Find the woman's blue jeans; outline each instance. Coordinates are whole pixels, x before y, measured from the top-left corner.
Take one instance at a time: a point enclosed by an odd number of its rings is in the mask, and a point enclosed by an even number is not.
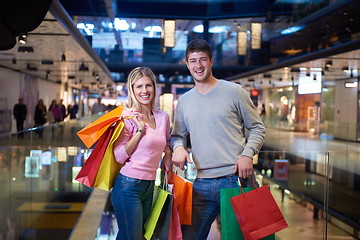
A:
[[[230,175],[225,177],[217,178],[212,178],[208,179],[204,178],[198,178],[194,181],[193,186],[193,204],[192,221],[192,225],[182,225],[183,239],[186,240],[206,240],[207,238],[212,224],[220,212],[220,189],[225,188],[238,188],[238,175]],[[241,179],[242,187],[252,186],[251,178],[247,178],[245,179]]]
[[[143,239],[143,227],[150,213],[152,205],[154,184],[155,181],[151,180],[143,180],[127,177],[121,174],[120,173],[115,182],[112,192],[111,202],[114,208],[119,230],[116,239],[119,240],[139,240]]]

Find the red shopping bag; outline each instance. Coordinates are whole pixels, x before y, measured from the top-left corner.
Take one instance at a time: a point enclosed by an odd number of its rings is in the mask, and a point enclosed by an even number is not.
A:
[[[237,218],[239,224],[245,240],[255,240],[263,238],[281,230],[288,226],[267,185],[256,188],[256,185],[254,190],[247,192],[231,198],[230,200]]]
[[[184,225],[191,225],[192,223],[192,203],[193,183],[188,180],[181,177],[174,173],[173,175],[172,173],[172,178],[174,186],[173,192],[175,197],[174,200],[176,204],[178,207],[178,211],[180,219],[180,223]]]
[[[123,112],[124,108],[123,106],[118,106],[118,107],[109,112],[97,119],[95,121],[88,125],[84,128],[80,130],[77,134],[87,148],[90,148],[105,132],[111,125],[119,119]]]
[[[86,161],[85,162],[75,179],[76,180],[81,183],[91,188],[93,185],[95,181],[97,173],[108,144],[112,135],[114,128],[108,128],[105,132],[99,139],[90,155]]]

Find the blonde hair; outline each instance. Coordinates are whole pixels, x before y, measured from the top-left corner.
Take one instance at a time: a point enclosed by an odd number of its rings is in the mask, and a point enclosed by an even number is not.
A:
[[[156,110],[156,78],[154,74],[150,68],[146,67],[137,67],[130,72],[127,79],[128,99],[128,108],[132,108],[136,110],[140,110],[141,106],[137,100],[134,93],[133,88],[134,85],[137,80],[145,76],[149,77],[152,81],[154,86],[154,96],[151,102],[151,106],[152,110]]]

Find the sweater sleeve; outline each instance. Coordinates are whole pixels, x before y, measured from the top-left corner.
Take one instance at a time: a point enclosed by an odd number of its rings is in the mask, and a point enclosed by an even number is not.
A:
[[[124,120],[124,125],[123,129],[120,134],[120,135],[114,144],[114,153],[116,161],[120,163],[121,164],[125,163],[126,160],[130,157],[126,152],[125,148],[125,144],[130,140],[133,134],[134,127],[135,127],[134,123],[130,120]]]
[[[177,147],[180,146],[184,146],[185,149],[186,147],[186,138],[188,134],[188,130],[187,130],[183,115],[181,111],[181,98],[180,96],[175,112],[174,122],[171,135],[170,141],[170,145],[173,150]]]
[[[242,154],[251,158],[259,152],[264,142],[265,138],[265,133],[266,129],[264,124],[261,119],[248,93],[245,89],[240,86],[237,87],[241,97],[238,102],[238,106],[240,110],[242,119],[243,119],[245,128],[249,130],[249,134],[248,137],[247,142],[242,153]]]
[[[170,121],[169,116],[166,112],[166,145],[169,146],[170,146]]]

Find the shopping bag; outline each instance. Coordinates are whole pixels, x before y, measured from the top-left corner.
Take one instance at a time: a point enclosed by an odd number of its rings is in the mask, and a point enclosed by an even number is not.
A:
[[[193,183],[188,180],[176,174],[173,174],[172,178],[174,186],[173,192],[175,196],[174,200],[178,208],[178,211],[180,219],[180,223],[184,225],[191,225],[192,223],[192,203]]]
[[[222,240],[245,240],[242,233],[231,203],[229,199],[240,194],[240,188],[225,188],[220,190],[220,205],[221,237]],[[267,240],[275,240],[275,236],[276,235],[272,234],[262,239]],[[253,187],[245,187],[242,192],[248,192],[254,189]]]
[[[263,185],[265,186],[255,188],[249,192],[243,193],[234,197],[230,198],[231,203],[245,240],[255,240],[263,238],[281,230],[288,226],[267,185]]]
[[[182,236],[181,226],[180,219],[178,211],[178,208],[175,202],[176,201],[173,201],[172,208],[170,223],[168,238],[168,240],[181,240],[183,239]],[[175,195],[172,196],[175,198]]]
[[[158,191],[158,195],[156,200],[154,204],[149,217],[146,222],[145,227],[144,226],[145,230],[144,236],[147,240],[151,239],[153,235],[161,213],[166,201],[166,200],[170,194],[169,192],[158,186],[155,186],[155,188],[159,188]]]
[[[169,194],[167,197],[161,212],[158,219],[153,235],[151,239],[167,240],[169,236],[171,220],[172,213],[173,199],[173,195]]]
[[[87,160],[86,160],[77,176],[76,176],[75,180],[89,187],[93,187],[94,182],[101,162],[108,144],[112,135],[114,128],[110,128],[105,131],[105,132],[99,139]]]
[[[87,148],[90,148],[114,122],[116,122],[122,114],[124,107],[122,106],[118,106],[118,107],[111,111],[105,114],[84,128],[80,130],[77,134]]]
[[[103,157],[96,176],[93,186],[97,188],[109,191],[113,186],[123,164],[118,163],[115,158],[113,147],[115,142],[119,137],[124,126],[123,120],[117,122],[115,126],[109,142],[107,146]]]

